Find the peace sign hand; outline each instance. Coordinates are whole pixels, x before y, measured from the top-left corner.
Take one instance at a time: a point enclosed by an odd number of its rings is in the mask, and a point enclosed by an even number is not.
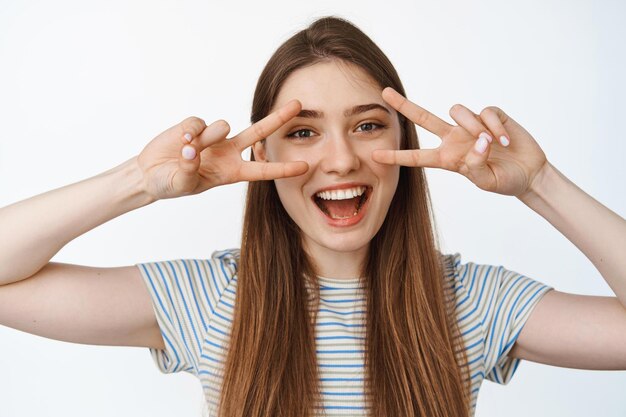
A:
[[[156,199],[163,199],[196,194],[217,186],[243,181],[267,180],[300,175],[308,171],[308,164],[303,161],[286,162],[282,163],[249,161],[242,160],[241,154],[246,148],[268,136],[298,114],[302,108],[299,101],[293,100],[230,139],[225,139],[231,127],[225,121],[219,120],[207,126],[201,118],[190,117],[160,134],[149,143],[137,158],[138,164],[142,172],[145,191]]]
[[[372,153],[372,158],[375,162],[406,166],[440,168],[460,173],[480,188],[484,190],[506,195],[518,196],[530,190],[531,185],[538,173],[548,165],[545,154],[529,133],[521,126],[497,107],[487,107],[478,116],[459,103],[450,109],[450,116],[457,122],[458,126],[451,125],[410,101],[388,86],[382,93],[383,99],[413,122],[438,136],[442,141],[439,147],[434,149],[391,150],[377,150]],[[494,142],[492,138],[498,138],[500,142]]]

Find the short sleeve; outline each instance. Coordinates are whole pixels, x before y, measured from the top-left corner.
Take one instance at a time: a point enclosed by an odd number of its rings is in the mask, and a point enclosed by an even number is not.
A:
[[[181,259],[140,263],[135,264],[139,269],[149,292],[156,317],[165,345],[165,350],[149,348],[155,363],[162,373],[188,372],[198,376],[200,359],[206,334],[215,309],[230,281],[236,275],[238,254],[237,248],[223,251],[215,251],[209,259]]]
[[[481,264],[470,262],[462,263],[459,253],[450,256],[454,271],[454,275],[458,292],[457,306],[465,306],[461,317],[474,323],[473,328],[480,332],[483,346],[484,378],[503,385],[509,384],[521,361],[508,355],[534,308],[545,294],[554,288],[541,282],[501,266]]]

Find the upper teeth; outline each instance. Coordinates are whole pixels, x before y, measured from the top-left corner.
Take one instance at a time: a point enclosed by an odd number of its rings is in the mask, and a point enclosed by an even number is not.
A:
[[[315,195],[318,197],[325,200],[335,200],[350,199],[361,195],[366,191],[366,187],[362,186],[358,186],[353,188],[338,190],[325,191],[319,192]]]

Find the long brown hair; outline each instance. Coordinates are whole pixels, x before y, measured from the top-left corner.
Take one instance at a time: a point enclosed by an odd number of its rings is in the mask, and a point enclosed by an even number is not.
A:
[[[365,360],[365,394],[373,416],[468,416],[470,412],[470,380],[467,367],[467,359],[452,305],[444,289],[443,267],[426,180],[423,169],[401,167],[398,186],[383,224],[371,242],[363,273],[367,304]],[[249,183],[244,219],[234,318],[225,368],[220,405],[220,417],[312,416],[322,407],[315,347],[315,315],[311,316],[310,301],[320,298],[314,265],[303,250],[299,229],[282,206],[273,181],[261,181]],[[388,59],[369,37],[347,20],[325,16],[294,35],[277,49],[261,73],[254,95],[251,122],[255,123],[270,113],[282,84],[293,71],[329,59],[343,60],[363,68],[382,88],[389,85],[404,95],[404,90],[396,71]],[[403,149],[419,149],[415,125],[399,114]],[[312,284],[313,297],[308,293],[307,284]]]

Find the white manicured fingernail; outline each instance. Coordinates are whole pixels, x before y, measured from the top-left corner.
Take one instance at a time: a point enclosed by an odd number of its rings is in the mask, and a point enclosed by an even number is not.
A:
[[[488,134],[486,132],[482,132],[479,136],[479,138],[482,137],[486,138],[489,142],[490,144],[493,140],[492,137]]]
[[[482,137],[479,137],[477,141],[476,140],[475,149],[480,153],[484,153],[485,149],[486,150],[488,142],[487,140],[484,136],[480,136]]]
[[[183,146],[182,154],[183,158],[190,160],[194,159],[196,155],[196,152],[194,148],[190,146],[185,146],[184,148]]]
[[[506,136],[501,136],[500,139],[501,144],[506,147],[507,146],[508,146],[510,142],[509,141]]]
[[[185,132],[184,137],[189,143],[192,139],[192,138],[191,134],[187,133],[186,134]]]

